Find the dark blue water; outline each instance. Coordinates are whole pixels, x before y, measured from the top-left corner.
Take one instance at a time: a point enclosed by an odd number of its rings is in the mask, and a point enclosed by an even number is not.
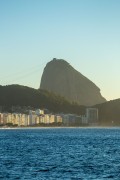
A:
[[[110,128],[105,129],[89,128],[90,129],[80,128],[65,128],[61,129],[49,128],[47,129],[28,129],[0,130],[0,179],[8,179],[12,180],[17,179],[50,180],[63,180],[61,179],[70,180],[85,179],[89,180],[94,179],[98,180],[107,179],[120,179],[120,128],[108,129]]]

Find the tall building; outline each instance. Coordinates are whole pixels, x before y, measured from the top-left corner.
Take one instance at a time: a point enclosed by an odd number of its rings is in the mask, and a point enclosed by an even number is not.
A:
[[[4,114],[0,113],[0,124],[3,124],[3,115]]]
[[[56,121],[56,123],[62,123],[62,121],[63,121],[61,116],[60,115],[56,115],[56,119],[55,117]]]
[[[96,108],[87,108],[86,111],[86,117],[88,121],[89,124],[97,124],[98,122],[98,109]]]
[[[31,125],[35,125],[36,123],[36,115],[35,111],[30,110],[29,113],[29,120],[28,124]]]

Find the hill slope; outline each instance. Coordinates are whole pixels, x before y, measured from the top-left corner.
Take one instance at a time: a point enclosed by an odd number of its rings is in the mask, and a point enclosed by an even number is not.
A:
[[[91,81],[87,78],[77,71],[70,65],[65,61],[60,59],[54,59],[48,63],[44,69],[44,70],[41,81],[40,89],[43,89],[48,91],[53,92],[64,97],[71,102],[76,102],[81,105],[94,105],[100,103],[102,103],[106,101],[101,95],[100,93],[100,89]]]
[[[0,106],[3,106],[5,110],[7,110],[12,106],[30,106],[36,108],[46,108],[53,112],[58,113],[56,112],[73,113],[84,114],[85,112],[85,107],[72,104],[66,100],[62,97],[56,95],[52,93],[46,92],[48,91],[38,90],[24,86],[16,85],[10,85],[8,86],[0,86]]]
[[[4,110],[8,111],[9,112],[10,107],[13,106],[22,106],[20,107],[26,106],[30,106],[36,108],[46,108],[55,113],[61,112],[66,113],[72,113],[80,115],[85,114],[85,111],[86,107],[84,106],[80,106],[76,104],[72,104],[70,103],[62,97],[56,95],[52,93],[50,93],[46,91],[41,90],[37,90],[32,88],[27,87],[18,85],[11,85],[7,86],[0,86],[0,106],[3,106]],[[101,125],[120,125],[120,99],[115,99],[117,100],[110,101],[100,104],[93,106],[96,107],[97,107],[99,112],[99,121]]]
[[[99,120],[100,124],[105,125],[113,125],[111,124],[116,125],[120,125],[120,99],[115,99],[117,100],[113,100],[100,104],[99,104],[94,107],[97,107],[99,111]]]

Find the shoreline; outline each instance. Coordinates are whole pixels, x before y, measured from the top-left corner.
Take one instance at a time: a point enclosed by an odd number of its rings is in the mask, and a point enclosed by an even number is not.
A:
[[[79,127],[74,127],[76,126],[72,127],[60,127],[54,126],[56,127],[49,126],[51,127],[0,127],[0,130],[13,130],[18,129],[16,130],[27,129],[25,130],[29,129],[27,130],[32,129],[37,129],[35,130],[40,129],[119,129],[120,127],[120,126],[93,126]]]

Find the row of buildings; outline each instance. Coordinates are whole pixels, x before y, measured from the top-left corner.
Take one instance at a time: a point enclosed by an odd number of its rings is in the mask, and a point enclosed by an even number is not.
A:
[[[45,115],[44,110],[37,109],[36,111],[29,110],[29,112],[28,114],[14,113],[0,113],[0,125],[8,125],[23,126],[47,125],[53,125],[70,126],[74,126],[91,125],[97,125],[98,123],[98,109],[94,108],[87,108],[86,110],[86,114],[84,115],[79,116],[72,114],[46,114]]]

